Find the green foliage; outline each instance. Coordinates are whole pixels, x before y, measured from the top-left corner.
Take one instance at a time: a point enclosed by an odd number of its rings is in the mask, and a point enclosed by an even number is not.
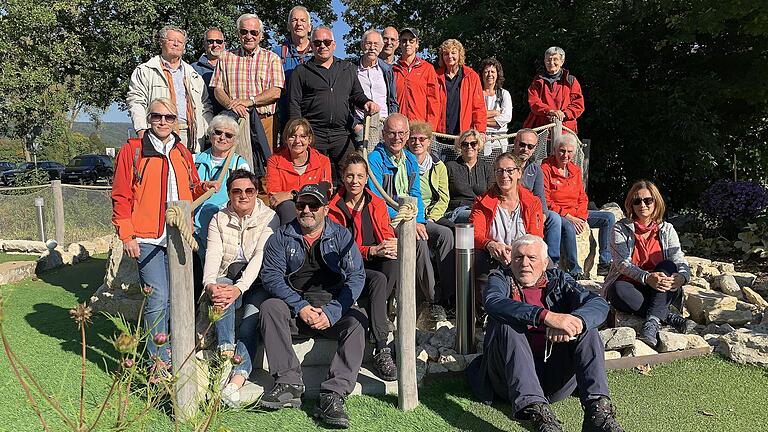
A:
[[[753,257],[763,259],[768,258],[768,215],[764,214],[753,223],[748,223],[744,230],[738,234],[738,240],[734,243],[734,247],[744,253],[744,260]]]
[[[24,173],[16,175],[13,180],[13,187],[34,186],[47,184],[51,181],[47,171],[40,169],[35,169]]]

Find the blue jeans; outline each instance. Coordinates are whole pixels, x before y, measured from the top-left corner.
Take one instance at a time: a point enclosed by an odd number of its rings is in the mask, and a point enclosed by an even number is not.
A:
[[[256,351],[260,342],[260,336],[259,315],[261,303],[270,297],[269,293],[263,289],[260,285],[253,285],[238,300],[242,299],[243,315],[239,330],[239,336],[236,347],[236,354],[240,355],[242,359],[240,364],[234,366],[232,372],[233,376],[237,374],[242,375],[247,379],[252,371],[252,360],[256,354]],[[231,316],[231,323],[227,329],[232,336],[230,340],[234,340],[234,308],[230,307],[225,314]],[[220,350],[222,346],[222,339],[219,339]],[[226,320],[223,319],[216,323],[218,324]],[[217,335],[219,334],[219,328],[217,324]],[[230,350],[232,345],[230,341]]]
[[[561,231],[561,218],[557,213],[548,210],[545,212],[544,235],[544,240],[548,247],[548,253],[552,266],[556,268],[559,263],[560,255]]]
[[[150,357],[157,356],[166,363],[170,362],[171,343],[169,343],[162,348],[155,345],[153,338],[156,333],[168,333],[170,313],[169,294],[169,279],[167,251],[165,247],[148,244],[140,243],[140,254],[138,260],[139,279],[142,285],[152,287],[152,292],[147,298],[144,310],[144,327],[149,330],[149,336],[147,342],[147,351]]]
[[[444,217],[454,223],[468,223],[471,214],[471,206],[461,206],[451,210],[447,211]]]
[[[587,222],[590,228],[599,228],[598,240],[599,252],[599,264],[611,264],[611,254],[609,248],[609,241],[615,222],[615,216],[612,212],[606,211],[589,211]]]

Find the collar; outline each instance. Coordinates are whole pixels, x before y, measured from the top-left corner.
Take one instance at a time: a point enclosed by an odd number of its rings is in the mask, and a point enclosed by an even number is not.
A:
[[[358,71],[371,70],[371,69],[376,70],[380,70],[378,59],[374,63],[371,67],[366,67],[363,65],[363,61],[361,57],[359,64],[358,65]]]
[[[237,56],[254,58],[258,52],[262,49],[261,47],[257,47],[251,54],[246,53],[243,47],[239,47],[236,53],[239,55]]]
[[[183,62],[180,58],[179,65],[177,68],[173,68],[170,63],[160,56],[160,58],[161,66],[166,69],[173,73],[178,71],[183,70]]]

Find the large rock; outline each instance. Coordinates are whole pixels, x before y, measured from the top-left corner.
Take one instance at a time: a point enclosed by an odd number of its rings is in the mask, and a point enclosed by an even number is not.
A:
[[[8,262],[0,263],[0,286],[13,283],[34,275],[37,263],[33,261],[12,261]]]
[[[448,371],[455,372],[459,372],[464,370],[467,366],[467,362],[463,355],[458,354],[454,349],[444,348],[440,350],[440,356],[437,363],[445,367]]]
[[[91,305],[95,312],[107,312],[113,314],[122,314],[126,319],[136,320],[143,300],[143,295],[140,288],[137,263],[135,259],[124,256],[122,243],[117,236],[113,235],[107,259],[108,263],[103,284],[91,298]]]
[[[716,277],[720,275],[721,273],[716,267],[710,266],[702,266],[699,272],[699,276],[708,280]]]
[[[753,319],[753,315],[751,311],[735,310],[713,310],[705,312],[705,318],[708,323],[727,323],[732,325],[741,326],[747,323]]]
[[[636,333],[634,329],[627,327],[619,327],[617,328],[611,328],[603,330],[599,332],[604,345],[604,351],[618,350],[632,346],[636,337]]]
[[[708,312],[724,310],[736,310],[737,297],[730,296],[717,292],[704,290],[698,287],[687,285],[683,288],[685,293],[685,305],[690,314],[691,319],[701,324],[708,323],[711,321],[706,321],[705,313]]]
[[[658,354],[658,352],[652,348],[642,341],[638,340],[635,340],[632,346],[624,350],[625,356],[634,357],[653,355]]]
[[[691,277],[689,284],[695,286],[700,287],[707,290],[711,289],[711,285],[706,279],[699,277]]]
[[[605,351],[604,354],[604,359],[607,360],[611,360],[621,358],[621,353],[618,351]]]
[[[15,240],[3,240],[2,245],[2,250],[7,253],[39,254],[49,251],[45,242],[39,241]]]
[[[740,287],[752,287],[756,280],[756,275],[746,272],[732,272],[731,274]]]
[[[703,337],[696,334],[687,334],[683,336],[685,336],[687,340],[687,345],[686,349],[707,348],[710,346],[706,340]]]
[[[727,274],[715,276],[711,283],[712,288],[721,292],[728,295],[737,297],[741,296],[741,290],[740,286],[737,282],[733,275]]]
[[[658,333],[658,337],[659,345],[658,343],[659,352],[669,352],[688,349],[688,335],[665,331],[661,331]]]
[[[740,329],[719,337],[719,343],[717,347],[717,351],[726,357],[738,363],[760,365],[768,368],[768,327],[762,327],[757,329]]]
[[[439,349],[442,348],[453,348],[455,344],[456,336],[456,332],[455,328],[451,329],[446,327],[442,327],[437,330],[430,340],[429,344]]]
[[[701,277],[701,268],[705,266],[711,266],[711,260],[703,258],[692,256],[686,256],[686,259],[689,265],[691,272],[691,276]]]
[[[642,327],[644,323],[644,319],[636,315],[626,313],[618,311],[615,311],[615,327],[628,327],[634,329],[636,333],[641,331]]]
[[[745,300],[752,304],[756,305],[760,310],[765,310],[768,306],[768,302],[759,294],[752,289],[746,286],[742,287],[742,292],[744,296]]]
[[[717,261],[712,261],[711,265],[715,267],[722,273],[730,273],[735,271],[734,264],[732,263],[728,263]]]

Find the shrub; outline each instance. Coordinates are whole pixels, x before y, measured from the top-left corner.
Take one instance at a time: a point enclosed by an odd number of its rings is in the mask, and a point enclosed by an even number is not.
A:
[[[740,181],[718,180],[702,193],[701,204],[702,209],[707,215],[715,217],[729,225],[740,227],[746,222],[756,217],[768,206],[768,191],[761,184],[750,181]]]

